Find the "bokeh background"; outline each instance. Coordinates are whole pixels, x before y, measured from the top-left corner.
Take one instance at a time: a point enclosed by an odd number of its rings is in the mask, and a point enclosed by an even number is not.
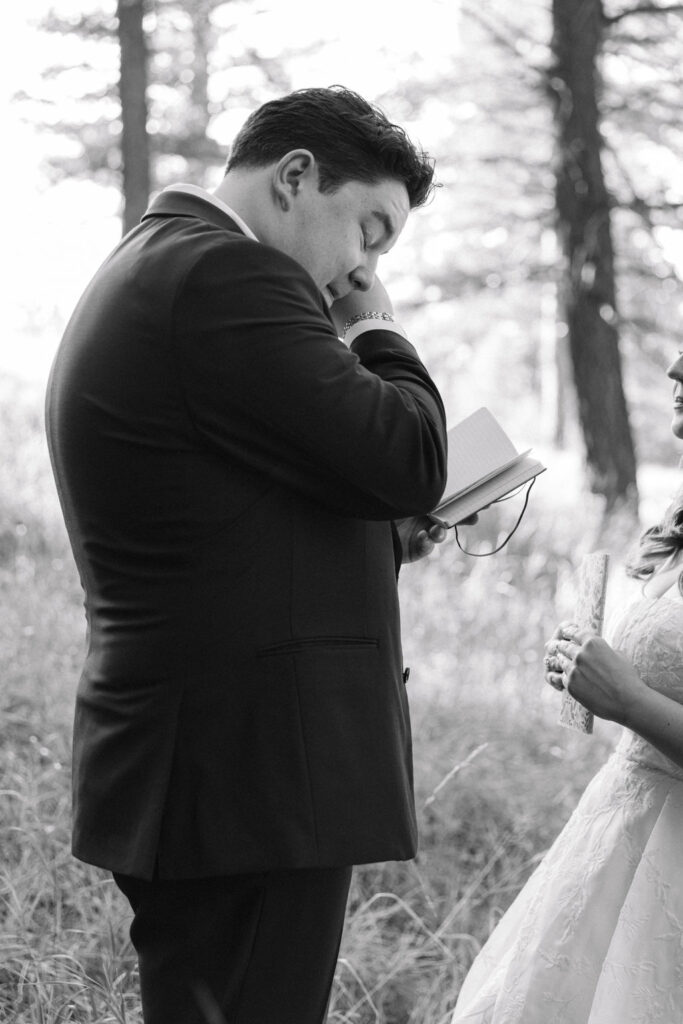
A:
[[[622,565],[641,528],[657,519],[679,486],[679,446],[670,434],[671,390],[664,372],[681,347],[683,300],[683,5],[661,0],[424,0],[412,10],[388,1],[260,0],[34,0],[5,9],[0,80],[3,101],[3,337],[0,346],[0,654],[0,1020],[20,1024],[140,1024],[136,969],[127,935],[127,911],[106,874],[73,862],[69,852],[69,753],[72,704],[84,645],[82,602],[51,480],[43,434],[42,403],[49,367],[66,321],[89,277],[155,192],[176,180],[217,185],[233,136],[254,106],[296,87],[342,83],[377,103],[435,158],[440,187],[430,205],[414,215],[381,272],[400,316],[442,390],[452,423],[485,404],[520,448],[532,447],[549,469],[537,480],[524,521],[503,551],[489,559],[464,555],[451,537],[425,562],[405,567],[400,582],[415,734],[416,786],[422,841],[417,861],[357,869],[330,1010],[333,1024],[446,1022],[471,957],[546,849],[619,731],[604,722],[587,738],[558,727],[556,695],[541,684],[543,641],[573,605],[574,575],[582,553],[600,548],[611,554],[608,619],[637,594]],[[481,555],[500,542],[518,518],[520,494],[459,532],[462,544]]]

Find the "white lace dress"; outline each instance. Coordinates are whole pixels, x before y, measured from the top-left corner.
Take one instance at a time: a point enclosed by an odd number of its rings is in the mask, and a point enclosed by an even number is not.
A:
[[[631,731],[625,730],[613,754],[587,787],[572,817],[476,958],[460,993],[451,1024],[683,1024],[683,770]],[[683,599],[675,586],[659,598],[643,598],[630,608],[614,631],[611,643],[633,663],[643,682],[683,704]]]

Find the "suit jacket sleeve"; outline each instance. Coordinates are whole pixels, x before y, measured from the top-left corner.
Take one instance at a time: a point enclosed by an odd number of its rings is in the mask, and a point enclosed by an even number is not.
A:
[[[204,442],[341,514],[370,519],[389,519],[428,512],[436,505],[445,485],[446,449],[445,417],[439,394],[411,343],[392,331],[373,331],[359,336],[351,352],[339,341],[316,285],[301,266],[279,251],[236,235],[228,241],[223,238],[213,241],[191,265],[178,288],[173,313],[174,339],[187,409]]]

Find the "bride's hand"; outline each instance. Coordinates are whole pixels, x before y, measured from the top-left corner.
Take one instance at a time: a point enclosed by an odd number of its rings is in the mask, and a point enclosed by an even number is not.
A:
[[[557,644],[563,636],[566,631],[577,628],[574,624],[564,620],[555,629],[550,640],[545,644],[544,673],[545,681],[556,690],[561,691],[565,689],[565,683],[562,664],[558,656]]]
[[[630,662],[601,638],[570,623],[563,623],[546,646],[546,678],[552,685],[556,685],[558,677],[571,695],[590,711],[599,717],[625,724],[629,721],[631,709],[645,686]]]

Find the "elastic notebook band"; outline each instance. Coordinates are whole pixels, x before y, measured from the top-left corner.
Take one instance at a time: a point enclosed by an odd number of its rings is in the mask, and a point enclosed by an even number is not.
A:
[[[463,548],[459,540],[457,523],[454,527],[455,538],[459,548],[464,553],[472,557],[488,557],[497,553],[505,547],[518,528],[525,513],[529,500],[530,492],[535,482],[536,478],[535,476],[529,484],[522,509],[515,525],[506,538],[498,547],[488,552],[476,553]],[[508,495],[504,497],[496,500],[493,504],[509,499],[512,495]]]

